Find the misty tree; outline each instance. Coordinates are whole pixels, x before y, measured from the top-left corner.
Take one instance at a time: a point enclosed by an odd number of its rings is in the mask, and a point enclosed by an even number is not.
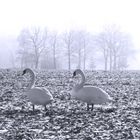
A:
[[[42,55],[40,63],[40,68],[43,69],[54,69],[53,59],[52,59],[51,55],[48,54],[51,54],[47,52],[47,56],[46,54],[45,51]]]
[[[63,39],[64,45],[66,46],[67,50],[68,66],[68,70],[71,70],[71,61],[72,51],[72,47],[74,40],[74,31],[71,31],[63,33],[62,37]]]
[[[29,50],[28,44],[29,44],[27,39],[28,37],[28,33],[29,35],[28,30],[24,29],[20,32],[20,36],[19,34],[18,39],[19,47],[20,47],[18,51],[17,50],[17,54],[18,54],[16,59],[18,60],[16,61],[20,61],[21,68],[24,67],[31,67],[32,63],[33,63],[32,60],[33,59],[32,55]]]
[[[81,69],[81,65],[82,61],[81,63],[82,57],[83,43],[83,39],[81,35],[81,32],[79,31],[75,31],[74,36],[74,41],[75,39],[74,43],[74,47],[75,51],[74,53],[76,53],[76,55],[78,58],[78,63],[77,68]]]
[[[56,31],[51,31],[53,32],[49,32],[48,35],[47,46],[43,52],[41,56],[41,68],[46,69],[59,69],[61,66],[60,62],[62,62],[59,60],[60,58],[62,61],[63,58],[62,59],[61,58],[61,53],[62,55],[63,56],[64,56],[64,51],[62,51],[64,44],[62,44],[60,45],[60,41],[62,41],[60,37]],[[62,47],[60,49],[59,45],[60,46]]]
[[[108,56],[109,52],[108,47],[105,40],[105,35],[102,33],[101,33],[93,39],[95,39],[95,42],[98,47],[99,45],[99,50],[103,53],[104,63],[104,68],[106,72],[108,68],[107,66],[109,65],[107,65],[108,61]]]
[[[127,60],[128,58],[124,55],[125,56],[120,56],[118,59],[117,71],[118,70],[124,70],[128,67]]]
[[[50,34],[49,37],[49,44],[51,45],[52,49],[53,62],[53,66],[55,70],[57,68],[56,63],[57,52],[56,52],[58,37],[57,32],[54,32]]]
[[[126,34],[123,32],[121,32],[118,27],[113,25],[111,26],[107,26],[104,31],[103,31],[96,36],[95,39],[96,44],[102,53],[104,58],[104,69],[107,70],[108,70],[108,66],[109,64],[109,69],[110,71],[114,70],[118,70],[121,69],[121,66],[124,67],[124,66],[126,67],[128,66],[127,62],[127,58],[129,55],[131,50],[132,44],[131,38],[130,38],[128,34]],[[123,59],[123,65],[119,65],[121,63],[122,57],[123,56],[126,56],[124,57],[123,57],[124,61]]]
[[[93,57],[91,57],[90,60],[89,64],[89,68],[92,70],[96,68],[95,61]]]
[[[10,60],[12,68],[15,68],[16,64],[15,66],[15,60],[14,55],[12,51],[10,51]]]
[[[76,50],[75,54],[77,51],[78,61],[78,66],[76,67],[81,68],[82,68],[82,63],[83,65],[84,71],[86,68],[86,61],[87,55],[86,57],[87,49],[89,48],[87,48],[90,43],[89,34],[89,33],[84,30],[77,30],[79,31],[75,31],[74,40],[75,40],[74,43],[74,49]]]
[[[82,41],[83,55],[83,67],[84,71],[86,68],[87,54],[87,52],[90,52],[93,48],[94,47],[92,41],[92,35],[88,32],[84,30],[83,30],[80,32],[81,36],[80,34]],[[94,59],[89,60],[91,61]],[[88,56],[90,55],[89,53]],[[95,54],[95,51],[94,52]]]
[[[23,48],[21,49],[20,50],[20,54],[21,54],[24,61],[26,61],[26,58],[30,63],[30,60],[34,62],[34,67],[37,68],[38,68],[39,64],[39,60],[42,53],[46,46],[47,34],[47,30],[43,30],[43,31],[39,28],[33,27],[35,28],[27,29],[23,29],[20,34],[18,38],[19,45]]]

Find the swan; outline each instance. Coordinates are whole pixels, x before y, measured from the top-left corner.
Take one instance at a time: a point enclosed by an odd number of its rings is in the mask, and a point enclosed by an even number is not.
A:
[[[75,99],[80,100],[87,103],[87,110],[89,110],[90,108],[89,108],[91,104],[91,109],[92,110],[93,110],[93,106],[96,104],[100,104],[100,105],[110,101],[112,101],[112,99],[103,89],[93,86],[87,86],[83,85],[85,84],[85,76],[83,72],[79,69],[76,69],[73,73],[73,79],[76,75],[80,74],[82,78],[81,83],[76,85],[72,90],[71,95],[71,97]]]
[[[25,68],[27,69],[24,69],[22,75],[27,74],[25,73],[29,73],[31,77],[31,82],[30,82],[28,87],[27,88],[26,94],[31,103],[32,103],[33,107],[33,112],[35,108],[35,105],[43,105],[45,108],[46,111],[46,106],[47,104],[52,102],[53,101],[53,97],[49,90],[45,89],[47,88],[39,87],[35,87],[35,83],[34,85],[35,79],[35,75],[33,71],[29,68]]]

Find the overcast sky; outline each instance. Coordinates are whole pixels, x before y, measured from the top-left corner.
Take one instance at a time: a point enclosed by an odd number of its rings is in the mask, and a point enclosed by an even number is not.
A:
[[[0,38],[7,37],[16,37],[23,28],[27,27],[36,26],[47,27],[51,30],[56,30],[60,32],[66,30],[78,28],[87,30],[91,32],[97,32],[103,29],[103,26],[109,24],[117,24],[124,32],[128,32],[132,36],[135,47],[139,53],[140,47],[140,15],[139,17],[140,9],[140,0],[0,0]],[[140,61],[139,54],[137,54],[134,61],[131,65],[131,68],[140,68]]]

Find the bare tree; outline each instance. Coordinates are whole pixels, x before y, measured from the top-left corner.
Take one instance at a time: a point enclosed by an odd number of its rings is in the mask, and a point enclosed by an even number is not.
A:
[[[40,28],[35,28],[31,31],[34,31],[30,33],[30,39],[32,48],[33,46],[35,57],[35,68],[38,68],[39,60],[40,56],[46,45],[47,34],[46,30],[45,32],[41,32]]]
[[[52,32],[54,33],[51,33],[50,37],[49,42],[52,48],[53,54],[53,65],[54,69],[58,68],[56,66],[56,52],[57,42],[58,36],[56,32]]]
[[[61,36],[63,36],[63,40],[66,46],[67,50],[68,64],[68,70],[71,70],[71,58],[72,52],[71,48],[73,44],[74,40],[74,31],[68,31],[70,32],[66,32]]]
[[[90,50],[94,49],[92,48],[96,49],[95,48],[92,41],[92,35],[88,32],[84,30],[81,32],[81,33],[83,41],[82,40],[83,44],[83,68],[85,71],[86,67],[87,56],[87,52],[90,52]],[[90,60],[93,61],[93,58]],[[94,52],[95,54],[95,51]]]
[[[41,54],[43,51],[46,45],[47,34],[47,30],[42,31],[40,28],[37,28],[35,27],[33,28],[29,30],[30,29],[25,29],[22,31],[21,32],[18,38],[19,44],[20,46],[24,47],[24,52],[22,48],[21,53],[23,55],[27,54],[27,51],[29,51],[29,54],[34,57],[33,58],[35,64],[35,68],[38,68],[39,62],[39,61]]]
[[[76,55],[78,58],[78,63],[77,68],[81,69],[81,65],[82,61],[81,63],[82,59],[82,55],[83,45],[83,39],[81,33],[81,31],[75,31],[74,36],[74,48]]]
[[[89,64],[89,68],[92,70],[96,68],[94,58],[92,56],[91,59],[89,60],[91,60]]]
[[[105,70],[107,70],[108,69],[108,65],[109,63],[109,68],[110,71],[114,70],[118,70],[118,66],[117,68],[118,64],[120,68],[121,65],[119,65],[120,61],[123,55],[124,56],[126,57],[123,57],[125,60],[126,61],[123,60],[123,65],[127,66],[127,57],[129,56],[132,45],[132,42],[130,36],[120,31],[120,29],[115,25],[111,25],[113,26],[107,26],[104,31],[100,33],[100,34],[96,36],[96,40],[95,40],[97,45],[99,46],[101,51],[102,51],[104,57],[105,65]],[[125,51],[127,48],[127,52]],[[126,63],[125,65],[124,62]]]
[[[30,67],[31,65],[31,59],[33,59],[31,55],[29,49],[30,51],[29,47],[30,48],[28,45],[29,43],[28,38],[28,34],[29,34],[27,29],[23,29],[20,33],[19,37],[18,35],[18,39],[19,47],[20,47],[18,51],[17,52],[18,56],[17,57],[17,61],[20,61],[21,68],[24,67]]]
[[[91,43],[91,36],[87,31],[83,30],[75,30],[74,33],[74,41],[72,49],[74,50],[75,56],[77,56],[78,63],[77,68],[81,68],[79,69],[83,68],[85,71],[86,67],[87,53],[88,48],[89,49],[91,50],[91,45],[90,47]]]
[[[104,62],[104,70],[107,71],[108,69],[108,64],[109,54],[109,50],[106,40],[106,35],[103,33],[101,33],[95,37],[94,38],[96,45],[99,46],[99,51],[100,49],[103,54]]]

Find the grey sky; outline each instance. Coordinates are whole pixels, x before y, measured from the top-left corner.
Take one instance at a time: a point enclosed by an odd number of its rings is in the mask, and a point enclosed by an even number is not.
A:
[[[25,27],[37,26],[46,27],[51,30],[56,30],[60,32],[66,30],[76,28],[85,29],[91,32],[97,32],[101,30],[104,25],[111,24],[115,24],[119,25],[122,30],[129,33],[132,36],[135,47],[139,53],[140,47],[140,27],[139,29],[140,23],[140,15],[139,17],[140,10],[139,6],[140,2],[139,0],[0,0],[0,38],[11,37],[11,36],[16,38],[21,30]],[[138,52],[133,62],[132,60],[131,67],[134,68],[140,68],[140,60]],[[0,47],[5,47],[2,44]],[[2,48],[5,49],[7,48]]]

